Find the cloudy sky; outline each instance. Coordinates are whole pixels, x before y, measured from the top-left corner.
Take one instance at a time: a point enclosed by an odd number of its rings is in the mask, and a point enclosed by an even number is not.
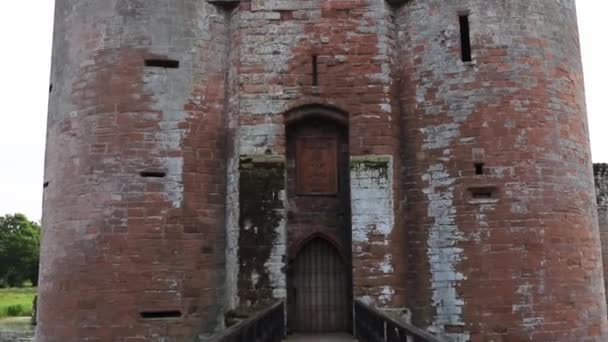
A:
[[[0,13],[0,40],[2,48],[0,55],[0,105],[2,109],[0,113],[0,215],[8,213],[22,212],[34,220],[39,220],[41,213],[45,133],[54,0],[41,0],[34,3],[27,1],[7,1]],[[578,5],[581,40],[585,70],[587,100],[591,131],[592,149],[594,162],[608,162],[608,132],[603,132],[606,127],[608,109],[608,93],[604,84],[608,79],[608,67],[605,61],[608,50],[605,34],[605,15],[608,11],[608,5],[605,1],[591,0],[577,0]]]

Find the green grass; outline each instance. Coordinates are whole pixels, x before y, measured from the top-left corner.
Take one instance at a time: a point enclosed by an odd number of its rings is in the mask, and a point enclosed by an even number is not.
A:
[[[24,288],[8,288],[4,289],[0,288],[0,318],[7,317],[12,317],[27,316],[31,315],[32,309],[32,302],[36,292],[36,287],[26,287]]]

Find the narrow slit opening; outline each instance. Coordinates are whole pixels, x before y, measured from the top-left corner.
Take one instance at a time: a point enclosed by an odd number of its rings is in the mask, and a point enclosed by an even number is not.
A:
[[[158,171],[142,171],[141,173],[140,171],[140,176],[146,178],[163,178],[166,176],[166,172]]]
[[[483,175],[484,173],[484,163],[476,163],[474,164],[475,168],[475,174],[478,175]]]
[[[470,36],[470,31],[469,14],[464,14],[459,16],[460,29],[461,49],[461,57],[463,62],[468,62],[472,61],[472,56]]]
[[[148,67],[152,67],[167,68],[175,69],[179,68],[179,61],[175,60],[167,59],[146,59],[144,64]]]
[[[472,188],[468,190],[471,192],[472,199],[491,199],[495,197],[495,193],[496,189],[493,187],[481,187],[477,188]]]
[[[478,199],[488,199],[492,198],[492,192],[490,191],[477,191],[473,193],[473,198]]]
[[[47,181],[43,183],[43,188],[47,188],[50,184],[50,183],[51,182]]]
[[[317,55],[313,55],[312,58],[312,84],[313,86],[317,86],[318,84],[318,57]]]
[[[181,317],[181,311],[177,310],[169,310],[165,311],[146,311],[140,312],[140,314],[141,318],[146,319],[160,319],[173,318],[177,318]]]
[[[49,93],[51,93],[53,89],[53,85],[54,84],[50,83],[49,88]]]

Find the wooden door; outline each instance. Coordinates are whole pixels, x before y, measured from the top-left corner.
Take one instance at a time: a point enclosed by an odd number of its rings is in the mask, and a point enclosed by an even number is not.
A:
[[[297,332],[332,332],[345,331],[349,330],[350,308],[348,285],[348,272],[345,264],[335,247],[325,239],[315,238],[305,245],[295,259],[291,272],[292,300],[289,320],[290,330]]]

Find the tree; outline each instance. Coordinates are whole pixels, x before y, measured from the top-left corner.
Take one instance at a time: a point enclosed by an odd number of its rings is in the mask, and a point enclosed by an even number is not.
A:
[[[40,244],[40,226],[36,223],[27,219],[26,215],[20,214],[0,216],[0,285],[16,286],[20,286],[27,280],[31,281],[33,285],[37,285],[38,279],[39,248]]]

